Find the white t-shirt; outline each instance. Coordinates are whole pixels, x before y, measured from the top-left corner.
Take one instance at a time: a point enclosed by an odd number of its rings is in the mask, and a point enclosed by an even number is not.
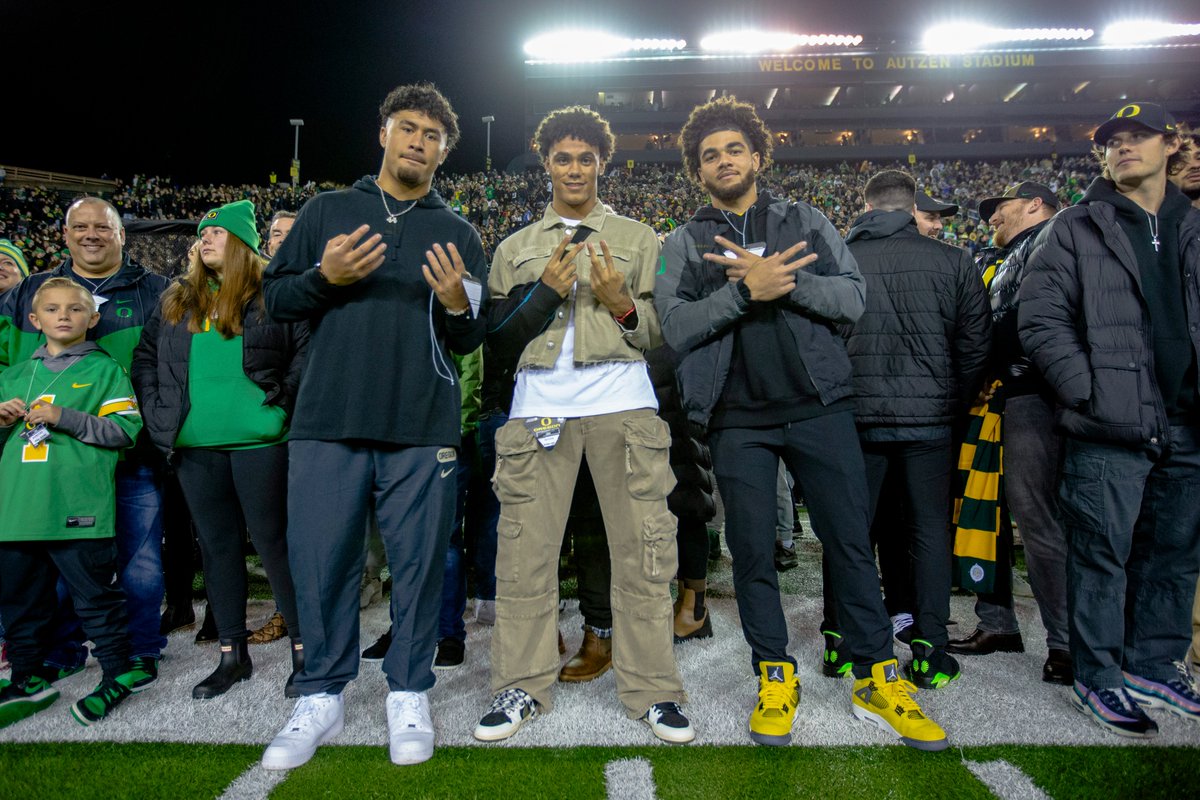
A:
[[[576,287],[572,286],[570,312],[559,355],[552,370],[525,368],[517,373],[510,418],[539,417],[556,417],[577,418],[645,408],[657,410],[658,406],[645,361],[617,362],[578,366],[574,362],[574,298]],[[581,221],[563,219],[568,233],[572,233]]]

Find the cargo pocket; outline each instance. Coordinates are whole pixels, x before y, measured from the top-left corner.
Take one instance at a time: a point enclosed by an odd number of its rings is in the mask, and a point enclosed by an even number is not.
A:
[[[496,467],[493,479],[493,487],[497,497],[502,504],[515,504],[531,502],[536,498],[538,447],[536,440],[520,420],[511,420],[497,431],[495,439]]]
[[[675,484],[669,461],[670,435],[668,425],[656,415],[627,419],[623,422],[626,446],[626,475],[628,488],[632,497],[639,500],[660,500],[665,499]]]
[[[501,515],[497,523],[497,551],[495,567],[497,580],[516,582],[520,580],[521,548],[521,536],[522,526],[520,522]]]
[[[1097,533],[1104,530],[1106,514],[1104,500],[1107,466],[1102,450],[1094,445],[1080,444],[1068,438],[1064,445],[1064,453],[1058,492],[1058,510],[1065,528],[1071,532],[1087,531]]]
[[[677,531],[677,520],[668,510],[644,520],[642,528],[643,555],[642,560],[643,577],[651,583],[668,583],[674,578],[678,568],[678,561],[676,537]]]

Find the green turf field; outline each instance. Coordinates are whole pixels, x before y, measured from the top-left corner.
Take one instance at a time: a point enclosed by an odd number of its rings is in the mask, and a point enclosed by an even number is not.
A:
[[[986,798],[994,796],[970,771],[965,762],[1005,761],[1021,770],[1047,795],[1058,800],[1073,798],[1134,798],[1185,797],[1197,766],[1197,751],[1189,748],[1004,746],[954,749],[934,755],[897,747],[834,748],[688,747],[536,749],[440,748],[431,762],[403,769],[390,764],[385,748],[326,746],[308,765],[293,771],[268,795],[273,798],[567,798],[606,798],[605,765],[621,759],[644,759],[650,763],[659,800],[719,800],[723,798],[920,798]],[[130,743],[6,745],[0,748],[0,798],[120,798],[185,800],[218,797],[235,778],[258,762],[260,746]]]

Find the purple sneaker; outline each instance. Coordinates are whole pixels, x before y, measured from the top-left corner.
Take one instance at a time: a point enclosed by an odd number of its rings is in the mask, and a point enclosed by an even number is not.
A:
[[[1158,724],[1148,716],[1123,688],[1110,688],[1090,689],[1076,679],[1071,696],[1072,700],[1081,713],[1090,714],[1099,725],[1118,735],[1139,738],[1148,738],[1158,735]]]
[[[1148,708],[1158,707],[1185,719],[1200,722],[1200,695],[1186,665],[1181,662],[1176,662],[1177,676],[1165,681],[1156,681],[1124,672],[1125,689],[1136,702]]]

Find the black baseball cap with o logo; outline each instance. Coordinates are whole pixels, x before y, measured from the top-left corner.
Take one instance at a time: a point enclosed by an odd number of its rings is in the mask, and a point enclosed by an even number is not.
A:
[[[1097,128],[1092,138],[1095,144],[1104,147],[1111,134],[1123,126],[1128,127],[1126,123],[1133,122],[1159,133],[1167,134],[1176,132],[1177,126],[1175,118],[1161,105],[1148,102],[1130,103],[1122,107],[1108,120]]]

